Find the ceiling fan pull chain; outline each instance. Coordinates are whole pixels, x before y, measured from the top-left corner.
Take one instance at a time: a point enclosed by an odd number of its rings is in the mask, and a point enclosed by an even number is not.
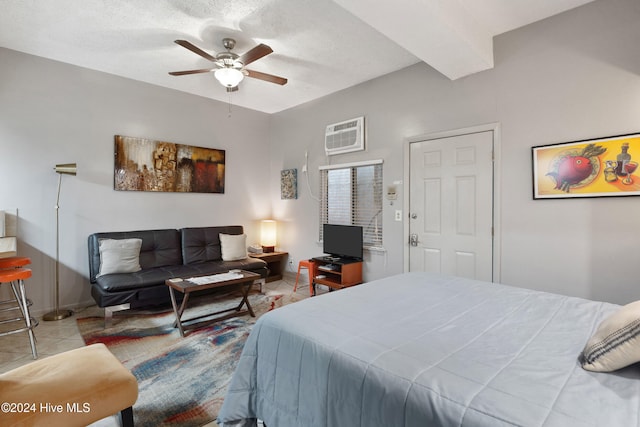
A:
[[[231,98],[231,92],[229,92],[228,95],[228,118],[231,118],[232,109]]]

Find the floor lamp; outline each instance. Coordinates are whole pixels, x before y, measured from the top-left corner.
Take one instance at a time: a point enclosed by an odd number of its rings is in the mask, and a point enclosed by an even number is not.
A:
[[[55,310],[43,316],[43,320],[47,321],[60,320],[69,317],[74,313],[70,310],[60,310],[59,305],[59,212],[59,203],[62,178],[62,174],[72,175],[76,176],[77,166],[74,162],[69,164],[59,164],[54,167],[55,172],[59,174],[56,203],[54,207],[55,211],[56,225],[56,252],[55,275]]]

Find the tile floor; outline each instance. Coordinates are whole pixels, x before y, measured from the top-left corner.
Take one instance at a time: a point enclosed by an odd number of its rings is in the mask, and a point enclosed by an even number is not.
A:
[[[65,351],[81,347],[85,345],[77,327],[76,318],[103,314],[103,310],[95,306],[88,307],[74,310],[74,316],[58,321],[44,321],[39,318],[39,324],[34,330],[36,338],[36,345],[39,359]],[[33,361],[27,333],[25,332],[0,337],[0,374]],[[295,282],[295,275],[291,278],[288,274],[283,280],[266,283],[262,292],[292,293]],[[301,274],[299,285],[295,294],[304,299],[309,296],[307,277]],[[108,427],[120,425],[115,416],[93,423],[91,427]],[[207,427],[215,427],[217,423],[213,422]],[[323,293],[319,288],[318,293]]]

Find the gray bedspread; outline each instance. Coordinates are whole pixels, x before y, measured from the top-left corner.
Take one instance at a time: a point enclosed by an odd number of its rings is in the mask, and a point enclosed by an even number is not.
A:
[[[640,367],[635,365],[613,373],[593,373],[581,369],[578,359],[583,347],[602,319],[620,307],[616,305],[489,283],[422,273],[410,273],[386,278],[288,305],[264,315],[258,320],[247,341],[218,418],[226,426],[254,426],[256,418],[264,420],[268,427],[327,427],[526,426],[640,426]]]

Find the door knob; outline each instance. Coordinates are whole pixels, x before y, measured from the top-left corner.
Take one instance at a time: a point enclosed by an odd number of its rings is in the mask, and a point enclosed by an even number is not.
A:
[[[412,219],[416,219],[417,218],[417,214],[416,213],[412,213],[411,216]]]
[[[418,244],[418,235],[414,233],[409,236],[409,242],[411,246],[417,246]]]

